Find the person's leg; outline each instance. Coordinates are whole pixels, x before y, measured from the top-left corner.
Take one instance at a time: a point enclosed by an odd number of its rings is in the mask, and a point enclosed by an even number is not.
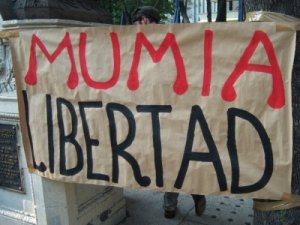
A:
[[[165,211],[165,214],[164,214],[166,218],[171,218],[175,217],[176,213],[178,198],[179,193],[171,192],[166,192],[164,195],[164,200],[163,207]]]
[[[193,199],[195,204],[195,212],[197,216],[201,216],[203,213],[205,209],[206,205],[206,200],[204,195],[198,195],[192,194]]]

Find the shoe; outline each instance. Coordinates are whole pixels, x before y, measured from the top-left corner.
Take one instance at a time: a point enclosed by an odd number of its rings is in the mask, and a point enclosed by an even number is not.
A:
[[[170,219],[175,217],[176,215],[176,210],[165,210],[164,216],[166,216],[164,217]]]
[[[203,213],[205,209],[206,205],[206,200],[204,195],[192,195],[195,205],[195,212],[197,216],[201,216]]]

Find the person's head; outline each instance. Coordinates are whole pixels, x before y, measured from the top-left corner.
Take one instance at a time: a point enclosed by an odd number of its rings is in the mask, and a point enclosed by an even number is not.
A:
[[[159,23],[160,19],[160,17],[159,13],[157,9],[151,6],[141,6],[143,7],[138,7],[135,11],[133,15],[133,24],[144,24]]]

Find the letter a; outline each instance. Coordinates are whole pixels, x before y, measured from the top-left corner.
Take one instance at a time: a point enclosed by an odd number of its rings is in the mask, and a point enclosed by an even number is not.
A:
[[[234,101],[237,95],[234,86],[235,83],[242,74],[246,71],[254,71],[264,73],[268,73],[272,75],[272,92],[268,99],[268,103],[270,107],[275,108],[282,108],[285,104],[284,86],[283,84],[282,75],[279,67],[274,49],[272,44],[266,33],[262,31],[256,31],[253,36],[253,37],[236,66],[234,70],[226,81],[223,87],[222,92],[222,98],[226,101]],[[253,64],[249,63],[259,43],[262,43],[268,57],[270,65],[265,65]]]

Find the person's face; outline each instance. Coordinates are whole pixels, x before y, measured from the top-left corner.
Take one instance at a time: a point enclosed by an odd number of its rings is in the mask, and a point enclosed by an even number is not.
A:
[[[147,24],[151,24],[150,20],[146,17],[145,16],[141,16],[138,20],[134,22],[135,25],[140,24],[142,25]]]

